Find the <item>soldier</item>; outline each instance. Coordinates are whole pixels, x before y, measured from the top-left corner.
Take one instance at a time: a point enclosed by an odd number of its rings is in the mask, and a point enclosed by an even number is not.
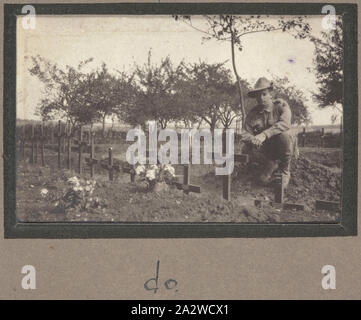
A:
[[[257,105],[250,110],[245,120],[244,130],[242,133],[242,139],[246,144],[248,151],[254,150],[255,148],[259,150],[263,156],[264,163],[261,165],[262,169],[259,176],[259,180],[263,183],[269,183],[274,172],[278,168],[283,177],[283,187],[287,188],[290,178],[290,163],[292,155],[293,145],[293,138],[290,131],[292,114],[289,105],[282,99],[273,100],[272,94],[273,84],[265,78],[261,78],[256,82],[254,90],[248,92],[248,96],[256,99]]]

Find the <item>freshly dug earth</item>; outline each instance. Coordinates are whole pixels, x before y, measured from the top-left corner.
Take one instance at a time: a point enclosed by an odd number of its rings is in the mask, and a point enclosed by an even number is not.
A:
[[[276,204],[272,204],[274,197],[272,188],[254,184],[254,171],[247,167],[241,167],[234,171],[232,182],[232,201],[226,201],[222,200],[222,177],[214,175],[214,167],[210,165],[191,165],[191,183],[202,187],[202,194],[185,194],[172,186],[161,192],[147,192],[143,184],[139,180],[132,184],[128,174],[119,174],[114,182],[107,181],[106,171],[94,177],[97,182],[94,195],[100,198],[105,205],[99,209],[89,208],[82,211],[78,209],[68,209],[61,212],[55,210],[55,202],[62,194],[67,185],[66,179],[77,174],[68,171],[55,169],[56,159],[54,154],[50,166],[43,168],[23,162],[19,162],[17,168],[17,218],[22,221],[94,221],[127,222],[235,222],[263,223],[298,222],[337,222],[340,218],[340,212],[314,211],[315,199],[334,201],[340,201],[341,195],[341,170],[337,168],[331,168],[309,159],[307,153],[303,154],[302,150],[299,160],[292,162],[292,176],[289,187],[285,194],[285,202],[305,204],[305,211],[285,210],[279,209]],[[254,206],[254,199],[264,200],[262,208]],[[44,187],[49,191],[46,196],[42,196],[40,192]],[[181,166],[176,171],[181,174]]]
[[[316,148],[318,149],[306,147],[304,148],[300,148],[301,152],[302,155],[315,162],[331,168],[341,168],[342,164],[342,153],[340,149],[330,148]]]

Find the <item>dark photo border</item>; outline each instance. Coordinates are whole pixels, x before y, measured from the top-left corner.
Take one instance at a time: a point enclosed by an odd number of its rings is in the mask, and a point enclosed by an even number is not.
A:
[[[16,17],[22,15],[21,9],[25,4],[4,4],[4,103],[3,107],[4,163],[4,238],[188,238],[261,237],[314,237],[337,236],[357,236],[357,214],[358,118],[357,38],[357,4],[332,4],[336,9],[336,15],[343,15],[344,67],[344,120],[342,190],[342,211],[340,223],[135,223],[73,222],[61,223],[57,222],[21,223],[16,220],[16,146],[15,142],[16,116]],[[325,3],[172,3],[163,4],[144,3],[103,3],[99,4],[33,4],[37,15],[122,15],[161,15],[182,14],[186,15],[207,14],[294,15],[322,15],[321,10]]]

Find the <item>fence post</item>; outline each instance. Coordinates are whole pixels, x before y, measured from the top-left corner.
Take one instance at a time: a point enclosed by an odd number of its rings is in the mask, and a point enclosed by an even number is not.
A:
[[[22,131],[22,158],[24,161],[25,157],[25,144],[26,134],[26,130],[25,130],[26,128],[25,123],[22,129],[23,133]]]
[[[231,200],[231,175],[223,175],[223,198],[228,201]],[[226,154],[226,141],[227,143],[226,136],[226,130],[224,130],[222,136],[222,153],[225,154]]]
[[[58,132],[57,136],[58,142],[58,167],[60,170],[61,166],[61,120],[59,120],[58,123]]]
[[[88,142],[91,146],[92,136],[92,132],[91,127],[88,132]]]
[[[21,127],[21,131],[19,127],[19,131],[20,132],[17,132],[19,141],[19,159],[23,159],[23,141],[25,137],[25,135],[23,133],[23,128],[24,127]],[[18,129],[15,130],[17,130],[18,131]]]
[[[35,154],[34,150],[35,144],[34,146],[35,141],[34,126],[34,124],[32,124],[31,127],[32,132],[31,139],[32,142],[31,153],[30,163],[33,164],[34,164],[35,160]]]
[[[51,145],[54,145],[54,126],[55,125],[51,124]]]
[[[342,138],[343,132],[343,116],[341,116],[340,129],[341,134],[341,138]]]
[[[306,129],[304,126],[302,134],[302,147],[305,147],[306,139]]]
[[[44,133],[44,124],[42,121],[41,128],[41,162],[42,166],[45,166],[44,151],[44,142],[45,138]]]
[[[80,130],[80,138],[78,146],[79,144],[79,150],[78,150],[79,152],[78,167],[79,174],[83,173],[82,172],[82,148],[83,148],[82,144],[83,140],[82,142],[82,135],[83,137],[82,132],[83,128],[81,125]]]
[[[325,136],[324,132],[324,128],[322,128],[321,131],[321,147],[324,148],[324,140]]]
[[[67,169],[70,170],[71,170],[71,145],[72,147],[71,140],[71,128],[70,123],[69,121],[67,128],[67,134],[66,134],[68,142],[67,147]]]
[[[113,181],[113,164],[112,151],[112,147],[109,147],[108,153],[109,153],[108,165],[109,169],[109,180],[112,181]]]
[[[18,155],[19,153],[19,158],[21,157],[22,153],[22,138],[20,130],[20,127],[17,127],[16,130],[16,139],[17,137],[16,143],[19,143],[19,150]]]
[[[238,118],[236,121],[236,133],[237,135],[241,133],[240,131],[241,131],[240,121]]]
[[[67,127],[67,123],[65,121],[64,126],[64,130],[62,130],[63,132],[63,134],[61,138],[62,139],[61,150],[61,154],[62,152],[64,156],[65,154],[65,140]]]
[[[38,157],[39,149],[38,151],[39,147],[38,145],[39,143],[39,139],[38,135],[39,133],[37,129],[38,126],[35,126],[35,137],[34,135],[35,141],[35,163],[38,163]]]
[[[90,139],[90,144],[91,146],[90,153],[91,169],[90,174],[93,179],[94,173],[94,166],[93,162],[94,156],[94,138],[93,133],[89,131]]]

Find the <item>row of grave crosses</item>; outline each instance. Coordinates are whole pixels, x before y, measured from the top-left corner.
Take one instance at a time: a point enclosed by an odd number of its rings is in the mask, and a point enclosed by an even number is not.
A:
[[[83,128],[80,126],[79,139],[75,139],[74,134],[69,123],[67,123],[64,131],[62,130],[61,121],[58,121],[58,129],[56,133],[52,132],[52,137],[54,136],[57,140],[57,156],[58,168],[61,168],[61,152],[64,151],[66,141],[66,166],[70,171],[72,167],[71,155],[73,150],[72,144],[73,144],[78,153],[78,174],[83,172],[83,154],[89,149],[90,157],[84,158],[86,163],[90,168],[90,176],[93,177],[95,166],[100,162],[95,158],[94,145],[94,133],[89,133],[89,143],[83,140]],[[110,181],[114,181],[114,172],[118,172],[122,171],[129,174],[131,182],[135,182],[135,171],[134,166],[127,167],[121,169],[119,165],[113,163],[112,147],[110,147],[108,151],[108,164],[100,163],[102,168],[108,171]],[[191,192],[198,193],[202,192],[200,186],[192,185],[191,182],[191,165],[183,165],[183,182],[176,182],[175,184],[178,189],[183,190],[186,195]],[[43,166],[45,165],[44,152],[44,143],[46,139],[44,135],[44,127],[42,124],[41,129],[41,135],[34,135],[34,126],[32,126],[32,136],[31,134],[32,149],[30,161],[32,163],[37,163],[37,158],[38,142],[41,142],[41,161]],[[223,178],[223,198],[226,200],[231,200],[231,175],[225,175]],[[248,155],[242,154],[235,154],[234,157],[235,162],[246,163],[248,162]],[[24,156],[25,138],[25,131],[23,131],[23,138],[20,144],[21,152]],[[147,157],[149,157],[149,151],[147,151]]]
[[[83,140],[83,129],[80,127],[79,139],[74,139],[74,133],[68,123],[63,132],[60,120],[58,124],[58,129],[56,133],[52,132],[52,138],[53,136],[57,139],[58,149],[58,168],[61,168],[61,149],[64,153],[65,143],[62,144],[62,140],[67,142],[66,148],[67,152],[66,163],[67,169],[72,170],[71,154],[74,149],[78,151],[78,171],[80,174],[83,172],[83,153],[90,153],[89,157],[84,158],[86,163],[90,169],[90,176],[93,177],[95,166],[100,162],[95,158],[94,145],[94,133],[89,132],[89,142]],[[34,126],[32,126],[32,131],[30,139],[26,139],[25,132],[25,127],[23,127],[23,134],[20,140],[20,155],[25,159],[25,140],[31,140],[31,152],[30,163],[37,163],[39,141],[40,145],[41,164],[45,167],[44,148],[46,137],[44,134],[44,127],[42,123],[40,130],[40,135],[35,133]],[[110,181],[114,181],[114,173],[122,171],[129,174],[131,183],[135,181],[135,171],[134,166],[122,168],[117,164],[113,163],[112,147],[108,148],[108,164],[100,163],[101,167],[108,171]],[[282,176],[278,175],[276,181],[274,191],[274,203],[283,208],[287,209],[304,210],[304,206],[299,204],[284,203],[284,192],[282,180]],[[183,171],[182,182],[175,182],[177,188],[187,194],[191,192],[196,193],[201,193],[201,186],[191,185],[191,165],[183,165]],[[223,175],[223,198],[226,200],[231,200],[231,175]],[[329,210],[333,208],[336,208],[337,204],[326,201],[317,200],[316,203],[316,208]],[[247,164],[249,159],[247,154],[234,154],[234,161],[240,163]],[[260,200],[255,200],[255,206],[261,206],[264,201]],[[225,153],[225,140],[223,146],[223,153]],[[72,143],[76,144],[73,150]],[[147,151],[147,157],[149,157],[149,151]],[[212,156],[214,159],[214,152]]]

